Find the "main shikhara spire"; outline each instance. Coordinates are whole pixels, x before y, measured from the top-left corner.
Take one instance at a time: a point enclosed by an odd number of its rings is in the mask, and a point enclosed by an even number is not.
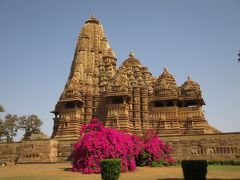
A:
[[[73,61],[69,78],[64,90],[63,96],[60,98],[64,98],[65,93],[72,90],[76,93],[82,93],[95,95],[99,94],[99,66],[103,63],[103,59],[111,59],[109,66],[116,66],[116,61],[114,53],[110,47],[106,37],[105,36],[103,28],[99,21],[92,15],[85,23],[83,27],[80,32],[77,44]],[[111,73],[116,72],[112,68]]]
[[[202,108],[204,104],[199,84],[189,78],[182,86],[177,86],[174,76],[165,67],[162,73],[158,78],[153,77],[146,66],[144,68],[131,50],[129,56],[117,70],[116,64],[116,56],[109,44],[104,32],[103,26],[95,16],[91,16],[85,23],[80,32],[68,80],[53,113],[55,114],[54,123],[54,127],[52,137],[59,139],[78,139],[81,125],[89,122],[94,116],[104,122],[105,126],[129,131],[141,135],[143,131],[150,128],[155,130],[162,135],[185,134],[200,134],[217,132],[217,130],[208,125],[203,113]]]

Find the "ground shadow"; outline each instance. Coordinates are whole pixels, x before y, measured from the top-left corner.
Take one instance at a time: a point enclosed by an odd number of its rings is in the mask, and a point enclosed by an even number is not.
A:
[[[71,171],[72,173],[72,168],[58,168],[64,171],[69,171],[67,172]]]

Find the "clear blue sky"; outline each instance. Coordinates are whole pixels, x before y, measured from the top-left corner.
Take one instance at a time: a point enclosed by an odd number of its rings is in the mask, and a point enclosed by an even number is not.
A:
[[[211,125],[225,132],[240,131],[240,63],[237,63],[237,54],[240,47],[240,0],[187,1],[171,0],[162,1],[158,0],[135,0],[103,1],[91,0],[85,1],[69,0],[0,0],[0,102],[5,108],[8,113],[14,113],[21,115],[36,113],[44,122],[42,130],[49,135],[52,133],[53,121],[50,112],[55,106],[67,80],[79,32],[81,27],[91,14],[95,14],[102,23],[107,37],[118,58],[118,66],[128,57],[130,50],[134,51],[136,56],[144,66],[148,66],[153,75],[157,76],[161,73],[164,66],[168,67],[169,71],[174,75],[179,86],[183,83],[189,75],[200,84],[206,104],[204,108],[206,117]]]

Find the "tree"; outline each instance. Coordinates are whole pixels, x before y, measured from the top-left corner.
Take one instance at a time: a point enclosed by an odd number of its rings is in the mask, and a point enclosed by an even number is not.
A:
[[[32,133],[31,136],[30,135],[28,139],[31,140],[39,140],[50,139],[50,137],[44,133],[42,132],[38,132],[40,133],[35,134],[37,133]]]
[[[40,126],[42,125],[42,121],[39,119],[37,115],[32,115],[28,116],[21,116],[19,119],[18,125],[20,129],[24,130],[25,131],[23,139],[29,139],[29,138],[33,133],[35,134],[40,133]]]
[[[4,133],[3,129],[4,131],[3,125],[3,121],[4,120],[0,119],[0,143],[2,140],[2,138],[4,134],[3,131]]]
[[[5,111],[4,107],[0,104],[0,112],[4,112]]]
[[[0,142],[1,142],[3,134],[3,120],[1,119],[1,115],[0,118]],[[1,113],[5,111],[3,106],[0,104],[0,111]]]
[[[9,142],[13,142],[13,138],[17,135],[18,125],[17,127],[18,120],[18,116],[16,115],[7,114],[5,117],[5,121],[3,123],[3,134],[6,138],[6,141]]]

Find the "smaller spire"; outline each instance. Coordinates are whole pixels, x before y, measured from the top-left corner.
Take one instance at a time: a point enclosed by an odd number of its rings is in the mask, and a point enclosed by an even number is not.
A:
[[[135,58],[135,55],[133,51],[131,49],[129,56],[129,58]]]

